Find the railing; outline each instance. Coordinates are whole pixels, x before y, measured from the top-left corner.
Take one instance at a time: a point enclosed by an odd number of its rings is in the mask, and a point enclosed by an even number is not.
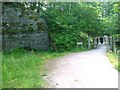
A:
[[[113,39],[113,51],[115,55],[117,61],[118,59],[120,62],[120,48],[119,43],[120,45],[120,39],[118,37],[117,39]],[[118,43],[118,44],[117,45],[117,43]]]

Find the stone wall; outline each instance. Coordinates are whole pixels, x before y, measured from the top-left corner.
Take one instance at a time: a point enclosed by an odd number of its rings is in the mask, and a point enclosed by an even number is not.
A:
[[[37,20],[31,19],[30,20],[29,15],[27,16],[21,15],[22,12],[18,9],[17,10],[13,8],[9,7],[5,7],[3,10],[2,17],[2,24],[3,22],[2,27],[3,34],[10,33],[22,33],[20,32],[25,33],[27,33],[37,31],[46,31],[47,27],[45,20],[42,18],[38,18]]]
[[[6,35],[2,36],[2,49],[5,51],[10,51],[17,48],[25,48],[37,50],[48,50],[49,48],[49,41],[48,34],[44,32],[39,32],[41,33],[27,34],[16,34],[9,36],[11,35]]]
[[[21,12],[20,8],[14,9],[16,8],[8,7],[7,6],[3,8],[2,17],[2,35],[0,35],[1,38],[2,36],[2,50],[6,51],[10,51],[16,48],[29,48],[37,50],[48,50],[49,48],[49,37],[48,37],[46,21],[42,18],[43,19],[39,18],[37,20],[31,19],[29,18],[29,14],[28,16],[22,15],[22,10]]]

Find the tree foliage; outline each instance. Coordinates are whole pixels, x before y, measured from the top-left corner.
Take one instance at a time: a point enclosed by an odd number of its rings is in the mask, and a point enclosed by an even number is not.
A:
[[[98,36],[96,35],[100,34],[101,26],[100,28],[100,23],[98,19],[99,15],[95,6],[95,3],[47,3],[45,9],[46,9],[42,15],[46,20],[49,27],[49,32],[51,39],[53,43],[53,48],[55,48],[57,50],[69,50],[76,46],[76,42],[81,41],[85,44],[87,43],[87,36],[89,35],[93,37]]]
[[[120,8],[120,2],[107,2],[97,3],[91,2],[93,3],[87,2],[74,3],[70,2],[41,2],[43,3],[37,2],[23,2],[19,3],[4,3],[3,6],[7,5],[8,6],[14,6],[14,8],[20,8],[22,11],[22,15],[24,15],[28,17],[37,20],[35,19],[43,18],[45,19],[48,26],[48,31],[51,42],[51,48],[56,51],[58,50],[60,51],[74,49],[72,48],[76,47],[76,42],[80,42],[79,41],[83,42],[83,45],[86,46],[87,44],[87,40],[88,36],[93,37],[104,35],[106,34],[111,35],[120,33],[120,12],[119,6]],[[31,16],[28,14],[32,14],[32,16]]]

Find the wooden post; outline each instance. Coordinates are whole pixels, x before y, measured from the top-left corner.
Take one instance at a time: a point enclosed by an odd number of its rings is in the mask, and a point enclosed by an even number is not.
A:
[[[113,50],[114,48],[114,53],[116,56],[116,43],[114,41],[114,45],[113,48],[114,46]]]
[[[103,37],[103,44],[106,44],[106,39],[107,38]]]
[[[111,51],[113,48],[113,40],[111,35],[110,40]]]
[[[120,59],[119,58],[119,51],[117,49],[116,54],[116,60]]]
[[[120,50],[118,50],[118,62],[120,62]]]
[[[95,44],[96,40],[94,37],[93,41],[94,39],[94,49],[96,46],[96,42]]]
[[[104,37],[102,37],[103,39],[103,45],[104,43]]]
[[[90,49],[90,36],[88,34],[88,49]]]
[[[108,52],[108,36],[106,36],[106,48]]]
[[[94,38],[94,48],[98,47],[97,46],[97,38]]]
[[[106,46],[106,37],[104,35],[104,39],[105,43],[104,43]]]
[[[98,45],[100,41],[99,37],[96,38],[98,38]]]

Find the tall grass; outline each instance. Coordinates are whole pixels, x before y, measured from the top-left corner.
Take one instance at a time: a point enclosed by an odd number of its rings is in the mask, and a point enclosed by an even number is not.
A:
[[[3,81],[2,79],[3,83],[3,87],[7,87],[9,88],[13,87],[17,88],[24,87],[28,88],[29,87],[41,87],[43,86],[43,82],[41,78],[40,77],[40,72],[39,74],[40,69],[40,65],[43,59],[39,58],[40,57],[35,56],[35,54],[22,50],[17,50],[13,52],[8,54],[9,53],[3,53],[2,60],[2,71]]]
[[[114,65],[115,69],[119,71],[120,73],[120,64],[119,59],[118,61],[114,53],[112,52],[108,52],[107,55],[111,63]]]
[[[64,55],[65,53],[46,52],[35,52],[33,51],[29,52],[22,49],[17,49],[10,53],[2,53],[2,87],[5,88],[29,88],[44,87],[45,85],[44,80],[43,82],[41,74],[42,70],[42,66],[44,65],[45,60],[52,59],[56,57]]]
[[[67,52],[57,53],[59,52],[46,52],[36,51],[38,52],[31,51],[27,51],[23,49],[17,49],[11,52],[12,53],[3,52],[2,55],[2,87],[5,88],[40,88],[45,87],[45,83],[42,78],[42,70],[45,70],[41,68],[44,66],[45,62],[46,61],[52,59],[56,57],[62,56],[69,53],[74,52],[78,52],[81,50],[75,50]]]

